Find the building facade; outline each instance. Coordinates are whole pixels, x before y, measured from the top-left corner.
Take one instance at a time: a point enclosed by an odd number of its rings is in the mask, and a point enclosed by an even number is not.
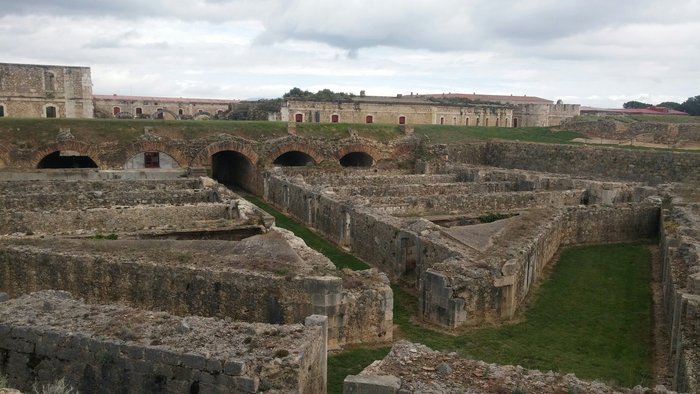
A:
[[[56,118],[93,118],[93,112],[91,72],[89,67],[81,67],[0,63],[0,117],[33,117]]]
[[[115,95],[94,95],[93,99],[96,116],[106,118],[110,117],[178,119],[190,119],[220,115],[228,111],[231,104],[238,101],[232,100],[206,99],[162,97],[131,96]]]
[[[406,96],[398,95],[394,97],[364,96],[354,97],[344,101],[318,101],[290,98],[284,103],[280,113],[280,120],[292,122],[335,123],[433,124],[492,127],[543,127],[559,125],[564,119],[571,118],[580,114],[580,105],[557,103],[539,97],[454,94],[426,95],[412,95]]]
[[[394,97],[380,97],[360,96],[350,101],[342,102],[314,101],[290,99],[285,102],[281,111],[281,120],[293,122],[336,123],[366,123],[403,124],[434,124],[472,126],[489,126],[510,127],[513,116],[513,110],[511,106],[498,104],[472,104],[468,105],[446,104],[431,101],[426,98],[413,96]]]

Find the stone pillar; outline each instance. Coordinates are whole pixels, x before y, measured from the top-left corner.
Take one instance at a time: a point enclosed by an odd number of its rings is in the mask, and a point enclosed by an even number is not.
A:
[[[327,354],[328,332],[328,320],[327,316],[319,315],[311,315],[306,318],[304,325],[310,327],[318,326],[321,330],[321,346],[319,363],[320,379],[322,379],[322,383],[323,391],[319,394],[325,394],[327,391]]]

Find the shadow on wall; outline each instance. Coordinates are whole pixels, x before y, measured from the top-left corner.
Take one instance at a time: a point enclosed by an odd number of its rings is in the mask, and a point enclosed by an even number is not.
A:
[[[341,166],[346,167],[370,167],[374,164],[374,160],[372,156],[364,152],[351,152],[341,157],[340,162]]]
[[[50,169],[73,168],[98,168],[97,164],[88,156],[83,156],[75,152],[63,151],[56,151],[41,159],[37,166],[38,169]]]
[[[250,192],[254,192],[255,169],[253,163],[244,155],[236,151],[221,151],[211,156],[212,170],[212,177],[220,183],[237,187]]]

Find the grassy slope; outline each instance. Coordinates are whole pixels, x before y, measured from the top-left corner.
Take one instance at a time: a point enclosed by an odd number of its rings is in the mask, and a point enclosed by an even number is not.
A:
[[[512,128],[484,127],[450,126],[442,125],[416,125],[414,128],[415,135],[426,139],[431,143],[452,143],[473,140],[483,140],[492,139],[513,140],[548,143],[573,143],[574,138],[583,137],[579,133],[567,131],[553,132],[550,128],[534,127]]]

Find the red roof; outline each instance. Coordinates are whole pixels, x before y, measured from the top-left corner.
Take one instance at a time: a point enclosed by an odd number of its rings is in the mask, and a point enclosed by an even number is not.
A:
[[[182,103],[197,103],[204,104],[208,103],[213,104],[227,104],[240,101],[238,100],[210,99],[192,98],[182,98],[146,96],[126,96],[113,94],[115,95],[93,95],[93,98],[101,100],[114,100],[137,101],[171,102]]]
[[[458,93],[450,93],[444,94],[425,94],[420,96],[425,96],[439,98],[464,98],[474,100],[488,101],[497,102],[517,104],[552,104],[553,101],[533,96],[496,95],[478,94],[474,93],[470,94]]]
[[[606,108],[581,107],[581,113],[600,112],[606,113],[627,114],[635,114],[658,115],[675,115],[686,116],[689,114],[685,112],[663,107],[652,106],[647,108],[614,109]]]

